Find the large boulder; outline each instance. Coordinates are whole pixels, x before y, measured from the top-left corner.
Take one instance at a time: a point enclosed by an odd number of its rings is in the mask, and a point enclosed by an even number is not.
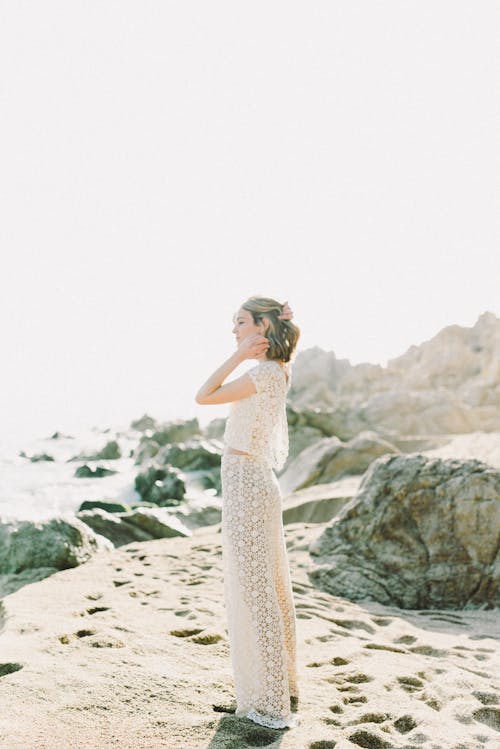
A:
[[[373,461],[384,454],[393,453],[399,453],[398,449],[392,444],[380,437],[376,432],[364,431],[348,442],[333,445],[332,449],[323,454],[312,472],[300,488],[304,488],[319,483],[324,483],[339,479],[349,475],[362,475]]]
[[[352,365],[346,360],[337,360],[334,353],[314,348],[299,353],[293,366],[292,382],[288,400],[293,408],[303,411],[320,411],[332,434],[346,441],[363,430],[375,430],[389,440],[400,434],[422,435],[500,430],[500,320],[492,312],[484,312],[471,328],[454,325],[445,327],[429,340],[411,347],[401,356],[389,360],[386,367],[365,363]]]
[[[309,573],[312,581],[325,591],[354,600],[369,599],[404,608],[467,608],[500,606],[500,471],[480,461],[431,458],[421,455],[407,456],[387,455],[375,460],[364,477],[358,493],[340,512],[310,546],[310,554],[317,559]]]
[[[387,453],[400,453],[397,448],[374,432],[365,431],[348,442],[343,442],[336,437],[324,438],[306,448],[289,464],[284,472],[280,477],[280,483],[284,491],[288,492],[304,488],[320,483],[327,483],[346,476],[363,474],[373,460]]]
[[[79,519],[54,518],[41,521],[18,521],[0,522],[0,573],[16,573],[35,568],[50,568],[61,570],[74,567],[87,561],[96,553],[113,547],[106,539],[97,535]]]

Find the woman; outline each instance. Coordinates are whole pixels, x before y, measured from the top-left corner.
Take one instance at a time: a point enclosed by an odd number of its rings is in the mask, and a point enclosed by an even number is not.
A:
[[[291,320],[294,314],[286,301],[283,305],[271,298],[253,296],[244,303],[235,315],[233,332],[238,344],[237,350],[211,375],[197,393],[196,402],[203,404],[232,403],[224,434],[225,447],[221,467],[222,491],[222,520],[221,533],[224,582],[230,652],[233,671],[236,701],[235,715],[249,718],[256,723],[269,727],[282,728],[297,726],[301,719],[291,711],[298,703],[296,656],[296,617],[283,528],[280,486],[273,469],[281,470],[288,454],[288,433],[285,402],[290,383],[289,364],[301,331]],[[239,378],[223,384],[232,371],[245,359],[255,359],[258,363]]]

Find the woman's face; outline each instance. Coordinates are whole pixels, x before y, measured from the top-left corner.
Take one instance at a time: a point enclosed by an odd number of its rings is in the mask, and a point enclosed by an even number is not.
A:
[[[240,308],[233,318],[234,325],[232,331],[236,338],[238,344],[245,338],[250,335],[263,334],[263,329],[262,325],[257,325],[255,324],[251,313],[247,310]]]

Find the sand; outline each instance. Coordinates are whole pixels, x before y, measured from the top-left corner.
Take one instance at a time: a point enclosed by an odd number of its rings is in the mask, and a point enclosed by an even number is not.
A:
[[[353,603],[313,588],[306,574],[310,563],[308,544],[323,530],[323,524],[293,524],[285,527],[297,615],[301,725],[291,729],[268,729],[232,715],[234,704],[223,595],[219,525],[199,529],[189,538],[177,538],[130,544],[98,555],[86,564],[23,587],[4,599],[0,615],[0,747],[11,749],[155,749],[159,748],[196,749],[267,747],[321,749],[354,747],[448,749],[498,748],[500,744],[500,659],[499,654],[500,612],[493,610],[469,611],[407,611],[368,601]]]

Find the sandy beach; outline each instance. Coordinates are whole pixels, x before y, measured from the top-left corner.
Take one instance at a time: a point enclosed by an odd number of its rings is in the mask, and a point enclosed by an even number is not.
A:
[[[223,597],[219,525],[198,529],[192,536],[135,543],[95,556],[89,562],[28,585],[3,599],[0,644],[0,747],[7,749],[153,749],[180,747],[184,749],[244,748],[259,746],[321,749],[354,747],[448,749],[494,748],[499,745],[500,711],[499,651],[500,619],[496,610],[463,611],[403,610],[368,601],[353,603],[312,588],[306,572],[310,565],[309,544],[322,532],[324,524],[294,524],[285,527],[297,615],[301,725],[294,729],[270,730],[228,713],[234,705]]]

